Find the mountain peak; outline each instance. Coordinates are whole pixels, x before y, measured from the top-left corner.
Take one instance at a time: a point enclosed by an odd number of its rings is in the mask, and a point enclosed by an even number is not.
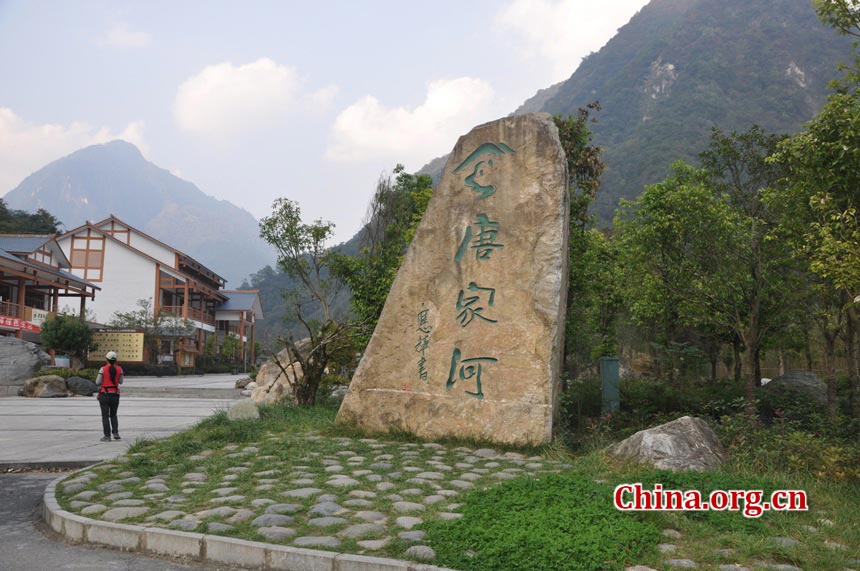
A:
[[[258,223],[250,213],[228,202],[207,195],[193,184],[181,179],[147,160],[136,146],[122,139],[86,147],[53,162],[32,174],[4,197],[8,208],[33,212],[42,207],[58,218],[69,229],[89,221],[103,220],[112,214],[129,224],[194,257],[235,284],[274,260],[271,250],[259,237]]]
[[[133,144],[121,139],[116,139],[105,143],[92,145],[78,150],[58,160],[75,157],[85,157],[103,155],[109,155],[117,158],[124,157],[145,160],[144,156],[138,148]]]

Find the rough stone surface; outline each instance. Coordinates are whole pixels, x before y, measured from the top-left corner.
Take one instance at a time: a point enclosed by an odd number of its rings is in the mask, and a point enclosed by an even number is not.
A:
[[[239,400],[232,404],[227,411],[228,418],[232,420],[249,419],[256,419],[260,417],[256,401],[252,398],[248,398]]]
[[[71,375],[66,381],[66,385],[69,391],[74,394],[84,396],[91,396],[98,391],[98,386],[93,382],[88,379]]]
[[[292,396],[292,389],[289,381],[297,376],[300,380],[303,375],[301,367],[298,362],[294,363],[295,369],[289,364],[293,361],[289,348],[284,348],[272,358],[277,358],[289,375],[289,379],[285,376],[279,365],[272,360],[267,361],[259,369],[255,382],[257,386],[252,389],[251,397],[258,405],[267,405],[290,400]],[[304,352],[305,346],[310,344],[308,340],[303,340],[297,343],[300,352]]]
[[[423,560],[431,560],[435,559],[436,555],[435,551],[431,548],[427,546],[412,546],[406,550],[406,556],[412,557]]]
[[[297,546],[304,547],[324,547],[335,548],[340,546],[340,542],[336,537],[324,536],[308,536],[304,537],[300,537],[295,539],[293,543]]]
[[[62,377],[55,375],[48,375],[44,376],[27,379],[24,383],[22,396],[27,397],[49,398],[58,397],[64,397],[68,395],[66,381]]]
[[[26,380],[32,377],[34,373],[50,363],[50,356],[39,349],[38,345],[11,337],[0,337],[0,395],[15,396]]]
[[[101,519],[108,521],[119,521],[125,519],[141,516],[149,511],[149,508],[145,507],[119,507],[108,510],[101,515]]]
[[[613,455],[624,460],[652,465],[657,468],[675,471],[707,471],[717,468],[724,460],[725,454],[717,436],[704,420],[686,416],[674,421],[649,429],[638,432],[632,436],[610,447],[608,451]]]
[[[381,525],[372,523],[366,523],[364,524],[359,524],[353,525],[341,531],[338,535],[342,537],[346,537],[354,539],[370,535],[374,535],[382,533],[385,531],[385,527]]]
[[[510,444],[537,444],[551,440],[553,412],[557,404],[567,276],[566,261],[568,220],[566,160],[552,118],[545,113],[511,117],[476,127],[458,141],[398,273],[374,333],[339,411],[338,422],[355,424],[368,431],[404,430],[426,438],[457,436]]]
[[[809,372],[793,372],[775,378],[763,386],[761,390],[767,394],[784,393],[793,393],[797,396],[806,400],[815,402],[821,406],[826,406],[827,400],[827,385],[816,374]]]
[[[251,522],[253,526],[264,526],[268,527],[273,526],[280,526],[284,524],[289,524],[294,522],[294,518],[290,516],[279,514],[265,514],[258,517]]]
[[[257,530],[260,535],[271,541],[279,542],[296,535],[295,529],[276,526],[270,527],[262,527]]]
[[[698,568],[698,565],[693,561],[689,559],[670,559],[664,562],[667,566],[675,568],[692,569]]]

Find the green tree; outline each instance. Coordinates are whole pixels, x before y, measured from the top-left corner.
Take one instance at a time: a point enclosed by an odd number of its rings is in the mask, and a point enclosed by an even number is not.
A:
[[[4,200],[0,198],[0,233],[46,234],[53,234],[57,233],[62,223],[44,209],[38,209],[36,213],[32,214],[19,210],[9,210]]]
[[[97,349],[92,339],[92,332],[84,320],[75,315],[61,313],[45,321],[41,327],[41,339],[44,347],[69,354],[73,360],[73,367],[79,367],[86,362],[88,352]]]
[[[164,349],[173,355],[176,344],[181,338],[191,336],[194,332],[190,322],[186,319],[159,311],[155,314],[153,298],[137,300],[136,304],[137,308],[127,312],[114,312],[108,324],[113,329],[135,329],[142,330],[144,334],[144,343],[151,357],[158,354]]]
[[[614,282],[611,278],[613,256],[611,244],[604,236],[594,231],[591,207],[598,191],[604,166],[601,157],[601,149],[592,144],[592,134],[589,124],[595,121],[591,114],[600,111],[599,103],[594,102],[580,109],[576,116],[555,116],[554,120],[567,163],[570,204],[570,229],[568,251],[568,274],[567,311],[565,329],[565,369],[567,378],[575,378],[594,361],[595,356],[614,353],[616,344],[614,331],[618,297],[613,291]]]
[[[741,342],[745,353],[745,396],[752,402],[761,377],[760,356],[767,341],[791,323],[796,305],[792,301],[804,286],[790,248],[774,234],[774,213],[762,199],[768,189],[780,179],[782,168],[765,161],[780,139],[753,128],[744,134],[714,131],[709,150],[702,154],[705,169],[697,170],[683,163],[673,164],[673,175],[663,182],[650,186],[636,203],[626,205],[626,218],[620,218],[617,226],[621,232],[628,270],[628,297],[635,316],[659,320],[665,329],[664,342],[670,342],[672,324],[678,322],[695,327],[710,337],[731,335]]]
[[[284,292],[285,299],[292,311],[287,323],[300,325],[308,341],[308,349],[299,351],[297,336],[290,331],[280,339],[302,371],[301,379],[296,381],[293,391],[297,404],[308,406],[315,404],[319,387],[326,369],[335,354],[345,345],[351,344],[352,326],[343,316],[335,315],[332,303],[343,286],[342,281],[330,273],[332,254],[327,245],[334,228],[332,223],[319,220],[307,224],[302,221],[300,208],[297,203],[285,198],[278,198],[273,204],[273,214],[260,221],[260,236],[276,249],[280,268],[296,280],[297,287]],[[276,352],[272,358],[284,372],[292,363],[280,363]],[[321,319],[312,319],[308,316],[316,309],[320,312]]]
[[[359,256],[354,257],[337,254],[332,255],[334,273],[347,284],[352,294],[351,308],[362,328],[359,341],[362,346],[366,344],[375,327],[404,256],[433,194],[433,181],[429,175],[416,175],[407,173],[402,165],[398,164],[393,171],[394,181],[391,176],[381,176],[370,204],[361,233],[362,245]]]
[[[761,378],[760,360],[762,351],[768,342],[776,340],[780,332],[788,331],[789,325],[801,318],[796,310],[799,306],[789,302],[804,292],[803,284],[797,280],[799,268],[794,263],[791,251],[775,231],[778,214],[764,199],[769,190],[777,187],[786,172],[781,165],[768,160],[785,136],[766,133],[755,124],[748,131],[725,133],[719,129],[713,129],[709,148],[700,155],[705,170],[709,177],[709,186],[720,196],[724,197],[741,216],[745,242],[741,259],[745,282],[734,291],[738,304],[738,320],[746,325],[733,328],[747,350],[747,383],[753,379],[757,386]]]
[[[852,408],[855,415],[860,415],[860,367],[856,345],[860,324],[860,313],[857,308],[857,297],[860,292],[860,182],[860,93],[841,91],[831,95],[819,115],[807,125],[806,130],[783,142],[771,161],[787,168],[785,189],[769,194],[770,201],[784,213],[781,227],[785,235],[792,237],[795,249],[816,276],[828,285],[821,290],[831,299],[822,300],[821,306],[828,307],[834,297],[842,299],[846,319],[844,337],[848,358]]]
[[[663,182],[652,185],[634,202],[623,202],[615,223],[622,273],[623,295],[632,317],[639,325],[650,324],[655,328],[657,349],[670,380],[674,380],[680,354],[676,349],[683,345],[685,327],[694,327],[716,336],[732,330],[729,324],[733,315],[730,296],[723,280],[722,272],[731,275],[738,265],[731,255],[739,247],[738,229],[741,225],[739,217],[726,200],[716,196],[708,184],[709,174],[679,161],[672,166],[673,174]]]
[[[232,362],[236,359],[239,349],[239,342],[238,338],[228,334],[225,337],[221,347],[221,355],[226,361]]]

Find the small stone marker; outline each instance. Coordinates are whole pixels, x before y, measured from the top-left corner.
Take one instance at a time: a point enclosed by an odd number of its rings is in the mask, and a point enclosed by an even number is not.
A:
[[[566,162],[554,122],[549,114],[530,114],[500,120],[477,127],[458,141],[397,275],[376,328],[336,419],[376,433],[399,429],[430,439],[447,436],[466,437],[509,444],[539,444],[550,440],[558,396],[566,303],[568,219],[569,215]]]

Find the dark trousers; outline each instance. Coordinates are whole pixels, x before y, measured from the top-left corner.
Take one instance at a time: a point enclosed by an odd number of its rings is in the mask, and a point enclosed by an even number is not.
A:
[[[118,436],[118,428],[117,411],[119,403],[119,393],[106,393],[100,393],[98,398],[101,410],[104,436],[109,437],[113,434]]]

